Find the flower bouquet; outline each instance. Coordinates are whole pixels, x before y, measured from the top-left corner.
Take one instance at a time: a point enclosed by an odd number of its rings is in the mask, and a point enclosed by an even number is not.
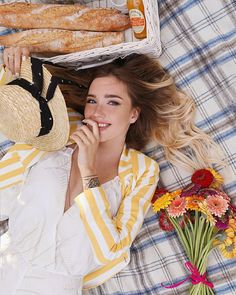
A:
[[[192,176],[191,183],[182,189],[170,192],[164,189],[157,189],[152,200],[153,208],[154,212],[159,213],[159,223],[161,228],[165,231],[174,231],[175,229],[189,260],[184,264],[189,270],[191,275],[184,280],[176,284],[168,286],[161,285],[166,288],[174,288],[190,279],[192,284],[189,295],[203,295],[214,294],[213,289],[213,284],[207,280],[206,275],[207,260],[210,252],[215,246],[219,246],[223,256],[229,258],[236,258],[236,208],[230,203],[230,199],[228,195],[220,189],[224,179],[214,170],[209,168],[198,170]]]

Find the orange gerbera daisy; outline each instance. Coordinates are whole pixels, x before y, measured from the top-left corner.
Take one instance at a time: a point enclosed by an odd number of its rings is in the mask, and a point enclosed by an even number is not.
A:
[[[175,191],[174,191],[170,193],[170,194],[172,198],[173,199],[180,196],[182,192],[182,190],[180,189]]]
[[[204,200],[204,197],[195,195],[187,197],[186,198],[186,209],[191,210],[200,211],[200,209],[198,203]]]

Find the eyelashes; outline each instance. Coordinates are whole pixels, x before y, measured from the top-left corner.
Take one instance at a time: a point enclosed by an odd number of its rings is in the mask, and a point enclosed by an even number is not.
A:
[[[95,103],[95,100],[91,99],[87,99],[86,102],[87,103],[93,103],[91,102]]]
[[[112,100],[113,101],[109,101],[108,104],[111,105],[115,105],[113,106],[117,105],[120,105],[120,103],[116,101]],[[96,101],[93,99],[87,99],[86,103],[91,104],[96,104]]]
[[[109,104],[113,103],[111,104],[113,105],[119,105],[121,104],[116,101],[110,101]]]

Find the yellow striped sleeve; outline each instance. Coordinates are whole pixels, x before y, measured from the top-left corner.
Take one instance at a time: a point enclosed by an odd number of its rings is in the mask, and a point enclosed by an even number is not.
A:
[[[39,151],[31,146],[21,143],[17,143],[11,147],[6,155],[2,159],[0,162],[0,189],[5,189],[19,183],[23,181],[24,174],[26,170],[40,159],[46,152]]]
[[[5,85],[10,82],[14,79],[14,77],[10,70],[6,67],[2,65],[1,64],[0,71],[0,86]]]
[[[129,255],[127,254],[126,256],[122,257],[102,266],[95,270],[96,271],[91,272],[84,277],[83,284],[83,288],[84,290],[88,289],[93,288],[102,284],[107,280],[112,277],[116,274],[128,264],[129,260]]]
[[[151,203],[150,202],[156,188],[158,179],[158,166],[156,162],[140,153],[136,152],[133,156],[133,172],[137,177],[133,177],[135,184],[132,189],[123,198],[116,217],[112,218],[109,207],[109,203],[106,194],[102,187],[98,187],[86,190],[78,196],[75,200],[80,210],[81,218],[84,224],[89,237],[96,257],[99,264],[106,264],[125,255],[139,231],[142,225],[146,213]]]
[[[16,143],[9,149],[5,156],[1,159],[0,164],[0,190],[10,187],[23,181],[24,174],[27,169],[40,160],[42,156],[43,156],[48,152],[41,151],[29,145],[22,143]],[[68,108],[68,113],[70,124],[70,134],[74,132],[80,123],[83,118],[83,116],[77,112],[70,108]]]

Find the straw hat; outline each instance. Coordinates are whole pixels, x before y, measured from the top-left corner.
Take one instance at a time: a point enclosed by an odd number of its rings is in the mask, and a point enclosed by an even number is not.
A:
[[[62,94],[57,84],[53,86],[50,84],[52,76],[49,71],[45,68],[39,60],[32,58],[22,62],[20,78],[0,87],[0,131],[9,139],[15,142],[23,142],[31,145],[41,150],[51,151],[60,149],[66,145],[69,137],[69,122],[66,105]],[[18,85],[13,85],[23,81],[27,84],[29,89],[27,90]],[[51,92],[51,98],[47,103],[46,98],[48,93],[49,86],[54,89]],[[41,69],[41,75],[38,70],[39,66]],[[38,78],[41,78],[41,87]],[[36,68],[32,65],[36,62]],[[35,89],[37,93],[35,95]]]

